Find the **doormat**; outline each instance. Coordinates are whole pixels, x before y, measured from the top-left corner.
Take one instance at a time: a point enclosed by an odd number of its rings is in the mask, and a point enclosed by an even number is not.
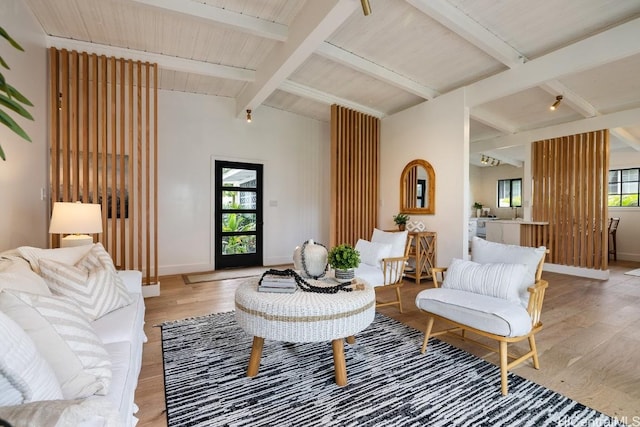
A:
[[[225,280],[259,276],[269,269],[277,269],[281,270],[289,268],[293,268],[293,264],[283,264],[285,265],[251,267],[243,268],[224,269],[213,271],[200,273],[188,274],[183,275],[183,279],[186,285],[205,282]]]
[[[639,276],[640,278],[640,268],[638,269],[632,270],[625,273],[623,274],[633,276]]]

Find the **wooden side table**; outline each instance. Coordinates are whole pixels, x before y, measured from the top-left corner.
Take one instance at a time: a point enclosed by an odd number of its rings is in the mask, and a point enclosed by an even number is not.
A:
[[[420,280],[432,278],[431,268],[436,267],[436,254],[437,232],[423,231],[421,232],[409,232],[409,235],[413,236],[413,244],[409,254],[409,258],[414,260],[415,271],[405,271],[405,277],[411,278],[415,280],[416,284],[420,284]]]

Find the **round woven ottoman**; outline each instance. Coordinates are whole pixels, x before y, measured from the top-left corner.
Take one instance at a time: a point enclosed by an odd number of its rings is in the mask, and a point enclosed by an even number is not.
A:
[[[355,343],[354,335],[363,330],[372,323],[375,313],[375,293],[372,287],[365,285],[362,289],[349,292],[342,291],[332,294],[305,292],[299,289],[292,293],[276,293],[258,292],[258,278],[251,278],[240,285],[235,294],[236,319],[243,330],[254,337],[247,375],[251,377],[258,374],[264,339],[290,342],[311,342],[332,341],[336,383],[340,386],[347,385],[347,378],[343,339],[350,343]],[[328,286],[321,281],[308,280],[312,285]]]

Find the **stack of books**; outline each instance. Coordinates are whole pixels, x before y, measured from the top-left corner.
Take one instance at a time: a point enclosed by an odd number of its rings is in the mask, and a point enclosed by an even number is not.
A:
[[[297,287],[294,277],[279,276],[270,274],[265,274],[262,279],[258,287],[259,292],[291,293],[295,292]]]

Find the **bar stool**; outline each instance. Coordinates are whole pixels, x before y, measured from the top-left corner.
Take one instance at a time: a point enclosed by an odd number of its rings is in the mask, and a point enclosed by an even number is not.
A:
[[[608,229],[608,233],[610,237],[610,244],[608,252],[609,257],[613,255],[614,260],[617,261],[617,255],[616,234],[617,228],[619,224],[620,218],[609,218]]]

